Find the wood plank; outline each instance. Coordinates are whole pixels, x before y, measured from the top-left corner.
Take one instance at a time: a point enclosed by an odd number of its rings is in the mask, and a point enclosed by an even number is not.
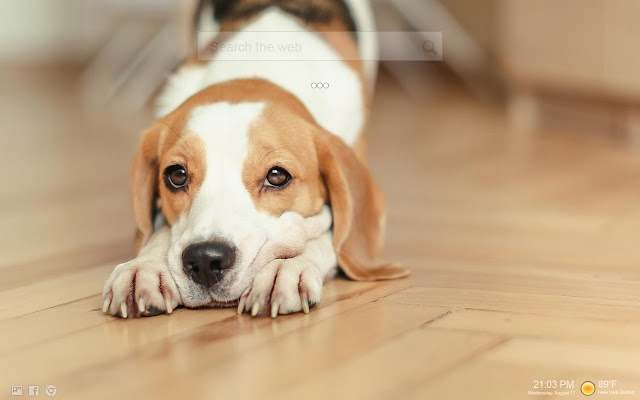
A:
[[[61,377],[76,374],[98,365],[111,365],[138,352],[143,356],[149,352],[160,352],[166,355],[166,348],[175,340],[189,347],[193,340],[205,340],[210,336],[211,326],[222,331],[221,338],[234,333],[240,334],[254,331],[253,320],[247,316],[237,316],[234,309],[193,310],[179,309],[170,315],[133,320],[122,320],[101,314],[100,296],[94,296],[83,301],[63,305],[2,322],[4,327],[15,341],[8,345],[6,353],[0,355],[0,365],[12,366],[0,379],[5,383],[27,377],[31,379]],[[322,301],[314,309],[315,318],[321,319],[330,317],[406,287],[407,281],[400,280],[388,283],[372,282],[354,282],[338,279],[327,285]],[[283,318],[292,319],[288,324],[282,323],[281,332],[306,326],[308,320],[295,315]],[[271,319],[257,319],[256,324],[263,327],[257,336],[261,338],[273,328]],[[52,324],[51,330],[36,330],[44,323]],[[20,333],[30,328],[33,332],[20,338]],[[220,321],[225,321],[219,328],[215,323]],[[59,359],[65,359],[61,365]]]
[[[416,272],[415,277],[418,286],[444,288],[473,289],[514,293],[569,296],[574,297],[586,297],[605,300],[640,301],[640,282],[629,280],[634,274],[622,274],[614,270],[604,276],[590,270],[570,270],[556,266],[538,266],[534,264],[516,265],[509,264],[489,263],[479,271],[477,263],[472,264],[444,262],[435,263]]]
[[[614,345],[601,345],[558,342],[544,339],[524,338],[515,338],[498,347],[486,355],[487,359],[508,363],[514,365],[528,365],[542,368],[555,367],[571,369],[581,369],[585,371],[601,371],[609,375],[624,374],[640,376],[640,349],[620,348]]]
[[[411,287],[401,292],[387,297],[387,301],[393,301],[404,304],[425,304],[437,306],[448,306],[457,309],[466,308],[470,309],[533,313],[548,316],[577,317],[589,317],[607,320],[619,321],[636,320],[640,319],[640,300],[615,300],[563,295],[535,294],[495,291],[489,290],[421,287]]]
[[[607,345],[628,348],[640,348],[640,320],[606,320],[594,315],[581,318],[562,316],[563,317],[515,312],[508,312],[484,310],[458,310],[430,323],[429,327],[435,327],[496,334],[505,334],[510,336],[551,339],[558,341],[589,345]]]
[[[106,280],[115,265],[107,264],[57,277],[30,285],[2,291],[0,293],[0,321],[20,316],[56,306],[101,294]]]
[[[640,381],[637,376],[629,374],[617,374],[613,375],[601,369],[573,369],[549,364],[543,367],[538,366],[506,363],[486,358],[485,354],[490,354],[490,350],[463,365],[433,379],[428,380],[415,387],[408,387],[396,394],[397,398],[414,400],[429,399],[440,399],[515,400],[536,398],[563,399],[586,398],[579,391],[580,384],[588,380],[597,383],[599,379],[616,379],[618,388],[633,391],[637,397]],[[572,383],[575,388],[541,389],[534,389],[534,380],[557,381],[559,387],[561,379]],[[623,395],[594,395],[593,398],[632,398],[635,396]],[[552,392],[552,395],[531,395],[529,391]],[[566,393],[562,394],[555,394],[556,391]],[[572,389],[575,393],[571,394]]]
[[[223,324],[215,325],[167,346],[158,347],[113,364],[90,369],[61,380],[64,385],[74,386],[74,394],[69,398],[108,398],[123,390],[135,397],[149,395],[177,396],[181,393],[192,398],[216,396],[237,396],[243,398],[263,395],[280,387],[288,382],[336,365],[393,337],[411,330],[446,312],[447,308],[416,305],[405,305],[379,300],[340,312],[345,302],[338,303],[332,310],[271,320],[267,319],[259,320],[258,325],[246,316],[239,316],[225,320]],[[111,391],[108,384],[116,377],[135,373],[141,362],[145,365],[145,381],[123,381]],[[188,387],[172,383],[184,379],[191,383]],[[337,333],[341,340],[334,340]],[[274,357],[280,361],[274,365]],[[245,384],[248,378],[252,384]],[[295,340],[291,335],[295,331]]]
[[[397,337],[374,349],[337,366],[303,378],[302,382],[294,382],[281,390],[273,392],[273,398],[303,398],[316,399],[337,398],[360,399],[387,399],[396,397],[398,393],[405,391],[407,387],[417,386],[424,381],[466,362],[469,359],[504,340],[501,336],[477,332],[454,331],[432,328],[432,322],[428,328],[420,328]]]

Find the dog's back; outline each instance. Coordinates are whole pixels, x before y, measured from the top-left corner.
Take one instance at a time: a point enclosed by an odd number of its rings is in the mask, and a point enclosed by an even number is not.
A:
[[[372,84],[375,80],[377,72],[378,47],[375,36],[367,33],[376,31],[375,21],[369,0],[200,0],[196,12],[194,20],[194,32],[218,32],[223,21],[245,20],[270,7],[278,7],[304,20],[309,24],[316,23],[318,27],[324,26],[329,29],[349,31],[355,33],[360,56],[363,61],[367,78]]]
[[[355,0],[244,0],[228,1],[215,0],[201,3],[197,14],[199,36],[197,42],[204,45],[232,40],[236,43],[254,44],[258,38],[270,37],[265,33],[284,33],[293,41],[303,43],[306,54],[312,54],[315,60],[239,60],[235,52],[218,52],[210,57],[195,57],[178,70],[171,78],[158,100],[157,116],[163,116],[172,111],[186,99],[209,85],[244,78],[259,78],[267,80],[287,90],[301,100],[319,124],[330,132],[340,136],[349,146],[356,146],[362,136],[367,115],[370,89],[375,75],[376,46],[371,35],[360,35],[360,31],[373,29],[373,20],[367,2]]]

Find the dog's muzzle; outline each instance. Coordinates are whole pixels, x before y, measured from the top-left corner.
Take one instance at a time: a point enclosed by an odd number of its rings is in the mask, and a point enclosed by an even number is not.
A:
[[[195,282],[208,288],[212,287],[223,279],[225,273],[234,266],[236,255],[236,248],[224,242],[218,241],[209,241],[189,245],[183,252],[182,257],[183,268],[187,276]]]

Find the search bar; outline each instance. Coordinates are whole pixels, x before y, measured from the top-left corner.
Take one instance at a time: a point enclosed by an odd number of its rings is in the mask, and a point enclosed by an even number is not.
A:
[[[209,32],[199,31],[197,36],[198,40],[198,60],[242,61],[337,61],[363,59],[361,55],[344,56],[325,44],[353,37],[351,32],[333,32],[311,33],[307,31],[284,32],[280,31],[257,32],[235,31]],[[358,41],[375,40],[379,43],[380,51],[372,60],[379,61],[443,61],[443,39],[442,32],[395,31],[393,32],[357,32]]]

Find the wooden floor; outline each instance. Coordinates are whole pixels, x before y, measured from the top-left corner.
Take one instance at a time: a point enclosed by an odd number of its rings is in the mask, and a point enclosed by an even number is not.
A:
[[[40,75],[27,72],[0,75],[0,119],[3,123],[2,168],[3,187],[0,191],[0,250],[0,392],[9,399],[10,385],[38,385],[55,385],[60,399],[240,399],[287,398],[304,399],[477,399],[582,398],[579,387],[585,381],[617,380],[615,389],[634,390],[636,395],[595,395],[591,398],[640,400],[640,157],[620,143],[604,137],[551,128],[527,138],[509,130],[500,108],[479,103],[454,87],[439,88],[427,101],[412,100],[388,77],[379,82],[370,137],[372,167],[387,194],[389,209],[387,257],[412,267],[410,279],[376,283],[361,283],[339,279],[326,283],[322,302],[307,315],[254,319],[230,309],[176,310],[172,315],[122,321],[100,313],[102,287],[113,266],[132,255],[132,224],[127,195],[127,173],[138,134],[149,116],[111,116],[85,109],[75,89],[77,74],[59,70]],[[552,396],[531,396],[535,380],[573,382],[573,388],[551,389]]]

